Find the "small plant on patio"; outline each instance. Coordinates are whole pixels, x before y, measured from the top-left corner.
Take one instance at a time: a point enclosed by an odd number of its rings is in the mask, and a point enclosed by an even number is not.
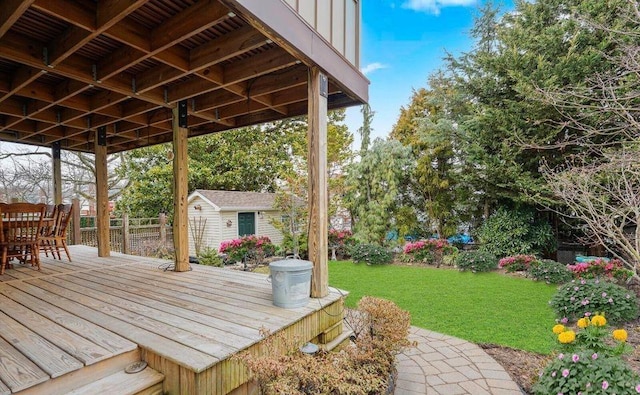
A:
[[[353,246],[350,250],[352,260],[357,263],[363,262],[369,265],[382,265],[391,263],[393,259],[392,253],[384,247],[373,244],[360,243]]]
[[[198,255],[198,260],[199,264],[204,265],[220,267],[224,266],[223,259],[214,248],[206,247],[202,249]]]
[[[260,356],[246,352],[235,357],[247,366],[259,384],[261,394],[340,394],[361,395],[382,394],[386,393],[394,376],[395,355],[410,344],[408,340],[410,324],[409,313],[400,309],[392,302],[382,299],[366,297],[359,302],[359,318],[362,328],[352,343],[337,352],[320,352],[315,355],[308,355],[298,351],[301,343],[298,339],[287,338],[281,333],[269,337],[263,342],[266,353]]]
[[[577,333],[561,324],[557,324],[553,327],[553,331],[557,338],[560,353],[545,367],[534,387],[535,394],[539,395],[556,394],[586,394],[601,393],[624,394],[640,393],[640,378],[620,356],[632,349],[626,344],[627,334],[624,329],[617,329],[610,332],[607,328],[607,321],[604,315],[597,314],[583,317],[578,320],[578,328]]]
[[[575,278],[583,278],[588,279],[599,278],[605,280],[611,280],[616,282],[623,283],[633,275],[632,271],[625,268],[623,262],[617,259],[608,260],[602,259],[596,259],[588,262],[578,262],[573,265],[568,266]]]
[[[259,264],[265,258],[273,255],[275,251],[275,247],[272,243],[269,237],[265,236],[256,237],[254,234],[249,236],[244,236],[240,238],[222,242],[219,248],[219,252],[227,255],[232,262],[241,262],[248,254],[256,258]]]
[[[537,281],[543,281],[549,284],[563,284],[569,282],[574,277],[566,265],[552,260],[542,259],[544,260],[537,260],[531,263],[527,272],[527,275]]]
[[[520,255],[510,256],[506,257],[499,260],[498,265],[501,268],[505,268],[506,272],[511,273],[519,271],[527,271],[532,263],[536,261],[536,256],[530,255],[518,254]]]
[[[443,258],[444,256],[453,254],[458,250],[449,244],[446,239],[430,239],[426,240],[421,240],[404,244],[402,259],[403,261],[412,263],[416,262],[434,264],[438,267],[443,263]]]
[[[627,322],[638,317],[638,302],[635,293],[613,283],[596,279],[581,279],[572,281],[560,287],[549,303],[559,318],[565,321],[571,321],[595,312],[606,312],[608,320],[614,323]]]
[[[498,260],[493,254],[481,251],[467,251],[459,254],[456,258],[456,266],[462,271],[468,270],[475,273],[478,272],[486,272],[494,270],[497,268]]]

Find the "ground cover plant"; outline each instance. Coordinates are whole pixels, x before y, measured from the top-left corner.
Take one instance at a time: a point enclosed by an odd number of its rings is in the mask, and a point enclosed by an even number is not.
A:
[[[399,266],[395,265],[369,266],[345,261],[329,262],[329,277],[331,286],[350,291],[346,303],[348,307],[354,307],[363,295],[370,295],[391,300],[411,313],[413,325],[458,337],[477,343],[493,343],[545,354],[552,350],[554,340],[549,337],[547,323],[553,321],[554,315],[548,303],[557,287],[540,282],[534,282],[528,279],[505,276],[498,273],[473,273],[427,267]]]

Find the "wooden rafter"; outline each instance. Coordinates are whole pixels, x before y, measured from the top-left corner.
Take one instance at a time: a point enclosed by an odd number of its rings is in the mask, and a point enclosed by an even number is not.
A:
[[[306,113],[306,92],[308,57],[302,57],[288,45],[282,45],[281,37],[275,40],[270,30],[260,29],[244,11],[230,5],[230,1],[208,0],[177,2],[169,0],[5,0],[0,3],[0,139],[44,146],[59,144],[61,149],[93,152],[96,127],[107,127],[107,152],[116,152],[172,140],[171,110],[179,100],[188,100],[189,135],[200,135]],[[345,101],[347,89],[337,81],[332,81],[331,88],[342,104],[355,104],[361,101],[357,96]],[[31,29],[34,24],[43,28]]]

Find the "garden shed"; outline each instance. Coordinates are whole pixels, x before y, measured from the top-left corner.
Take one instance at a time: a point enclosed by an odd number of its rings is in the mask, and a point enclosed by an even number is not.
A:
[[[217,249],[222,241],[234,239],[245,235],[268,236],[275,245],[282,243],[283,237],[281,232],[272,225],[273,221],[281,221],[282,213],[274,207],[276,193],[270,193],[215,190],[196,190],[188,196],[189,236],[189,255],[196,255],[196,242],[197,234],[201,233],[202,241],[201,246]]]

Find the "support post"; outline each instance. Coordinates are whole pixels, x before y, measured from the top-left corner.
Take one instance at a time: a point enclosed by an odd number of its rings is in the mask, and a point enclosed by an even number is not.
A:
[[[180,101],[173,109],[173,118],[172,122],[173,136],[173,176],[174,207],[173,230],[175,257],[175,271],[180,272],[189,270],[188,252],[188,214],[187,210],[188,174],[187,142],[188,132],[186,125],[186,101]]]
[[[53,202],[57,205],[62,203],[62,186],[61,163],[61,149],[60,142],[58,141],[53,143],[52,148],[52,160],[53,182]]]
[[[122,216],[122,252],[125,254],[129,254],[131,253],[130,248],[130,234],[129,217],[128,213],[123,213]]]
[[[99,127],[96,132],[95,145],[95,161],[96,183],[96,223],[97,233],[98,257],[106,257],[110,256],[110,229],[109,213],[108,190],[107,146],[106,145],[106,127]]]
[[[318,298],[328,295],[328,201],[327,178],[327,106],[328,78],[316,67],[312,67],[309,74],[308,91],[308,167],[309,189],[308,200],[309,222],[309,235],[308,239],[309,257],[313,264],[311,287],[311,297]]]
[[[73,216],[71,224],[72,236],[71,244],[75,245],[78,244],[82,244],[81,236],[80,219],[81,215],[80,214],[80,203],[78,198],[73,198],[72,201],[73,210],[72,213]]]

